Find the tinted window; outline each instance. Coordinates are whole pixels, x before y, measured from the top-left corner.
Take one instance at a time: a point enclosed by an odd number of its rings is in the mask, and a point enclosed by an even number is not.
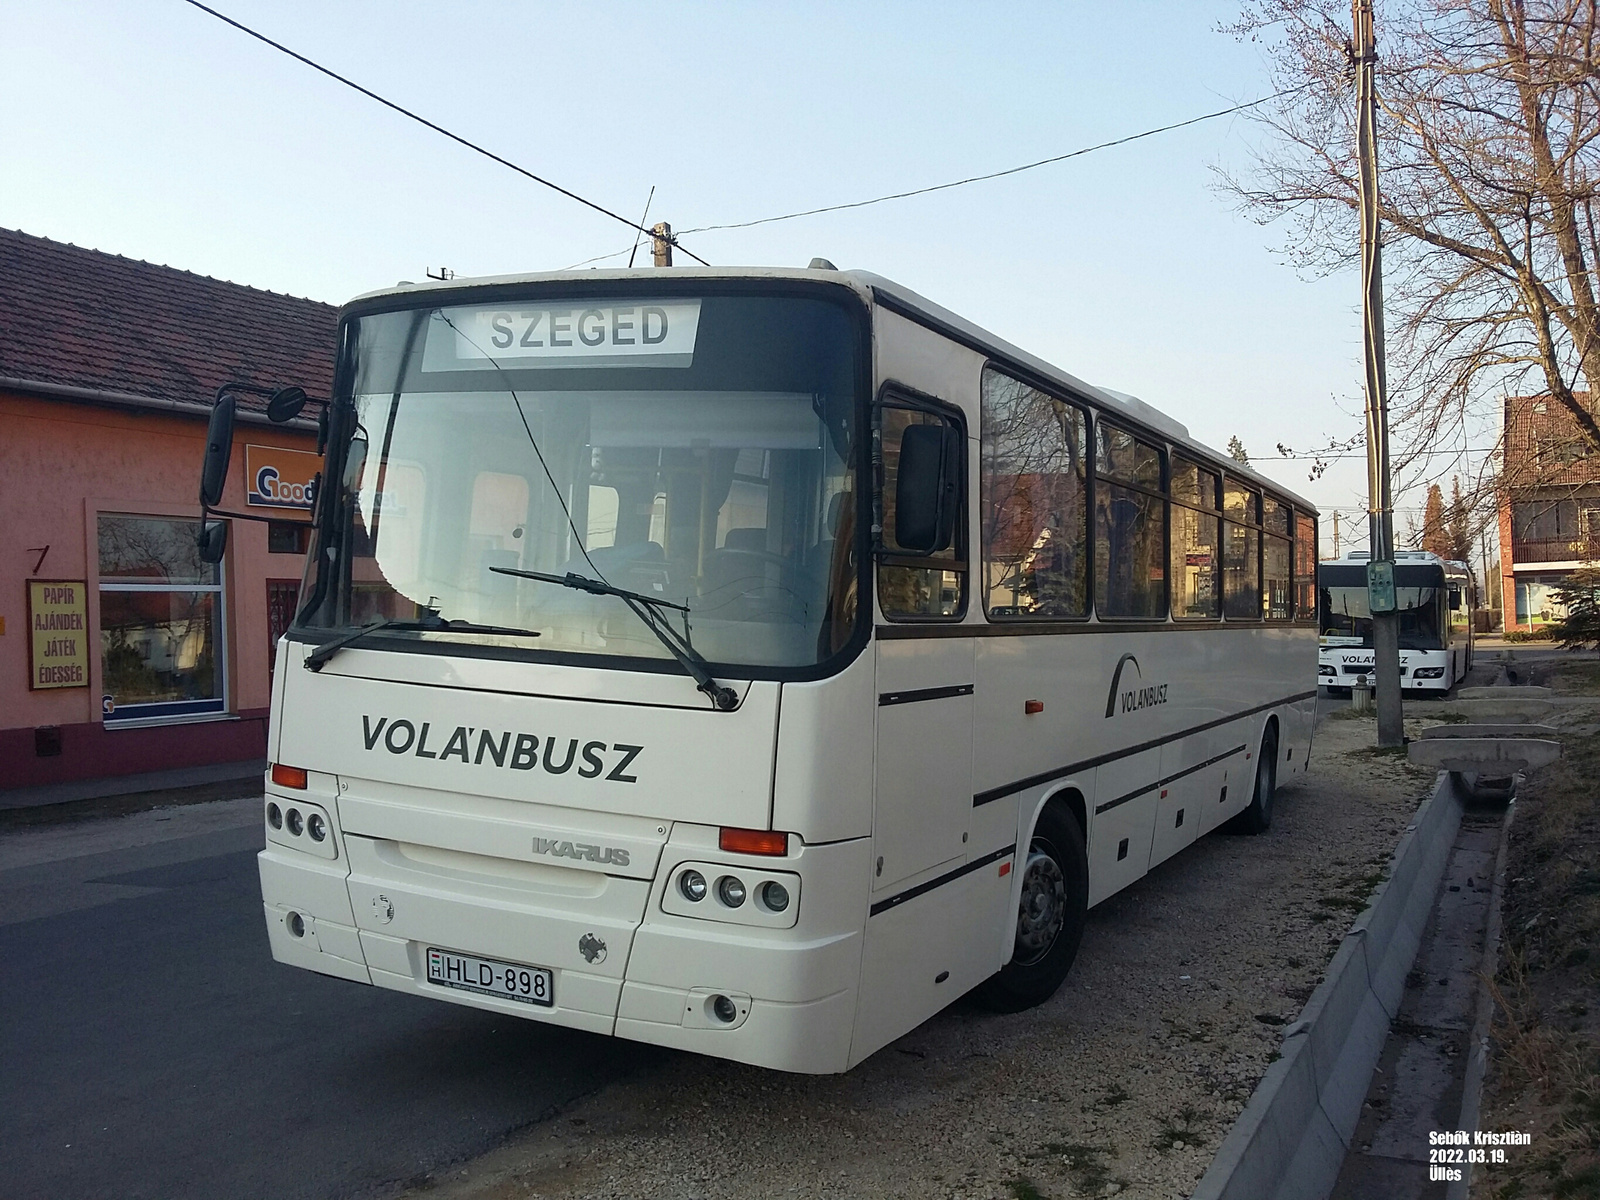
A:
[[[1316,519],[1307,513],[1297,513],[1295,526],[1294,567],[1295,615],[1301,619],[1309,619],[1315,614],[1315,583],[1317,552]]]
[[[1224,614],[1230,618],[1259,619],[1261,615],[1259,568],[1259,534],[1256,530],[1230,522],[1223,522]]]
[[[1266,533],[1263,537],[1263,617],[1270,620],[1285,620],[1291,616],[1291,545],[1289,539]]]
[[[1083,412],[990,367],[983,372],[981,479],[984,605],[990,617],[1080,617],[1087,614],[1087,527],[1085,445],[1085,418]]]
[[[1171,564],[1172,614],[1179,619],[1215,618],[1221,611],[1221,590],[1218,577],[1220,567],[1219,522],[1217,517],[1175,504],[1172,508]]]
[[[1167,505],[1158,497],[1103,480],[1097,484],[1095,496],[1095,568],[1097,612],[1103,617],[1163,618],[1166,614],[1164,546],[1164,518]]]
[[[1260,524],[1260,494],[1231,479],[1226,479],[1224,487],[1224,513],[1232,519],[1252,524]]]
[[[1095,471],[1098,475],[1156,490],[1161,489],[1161,450],[1140,441],[1131,434],[1101,420],[1096,426],[1097,438]]]
[[[1188,504],[1213,510],[1217,507],[1218,475],[1180,456],[1174,456],[1172,461],[1171,482],[1171,492],[1173,499]]]

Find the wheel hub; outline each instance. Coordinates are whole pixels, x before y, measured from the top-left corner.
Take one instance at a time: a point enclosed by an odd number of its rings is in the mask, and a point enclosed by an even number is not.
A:
[[[1023,875],[1016,940],[1015,961],[1022,965],[1034,964],[1046,955],[1065,925],[1066,913],[1065,880],[1061,867],[1050,854],[1036,847],[1030,851]]]

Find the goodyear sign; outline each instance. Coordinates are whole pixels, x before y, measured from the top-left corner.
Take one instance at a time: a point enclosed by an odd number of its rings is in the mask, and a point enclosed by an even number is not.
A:
[[[30,633],[30,689],[88,687],[87,587],[84,581],[28,580],[28,621]]]
[[[313,453],[282,448],[246,444],[247,505],[274,508],[312,509],[315,499],[315,479],[323,461]]]

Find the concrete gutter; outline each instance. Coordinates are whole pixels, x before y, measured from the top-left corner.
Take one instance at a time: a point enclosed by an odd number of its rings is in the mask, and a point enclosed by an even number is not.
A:
[[[1330,1193],[1340,1172],[1391,1023],[1398,1010],[1461,820],[1462,805],[1448,774],[1442,774],[1395,850],[1388,877],[1345,937],[1297,1022],[1286,1029],[1279,1058],[1271,1065],[1194,1192],[1191,1200],[1322,1200]]]

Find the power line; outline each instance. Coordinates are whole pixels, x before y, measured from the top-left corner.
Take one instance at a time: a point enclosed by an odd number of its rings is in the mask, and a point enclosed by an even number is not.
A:
[[[649,234],[650,230],[609,209],[547,179],[431,121],[293,50],[197,0],[185,0],[185,2],[296,60],[471,150],[571,199],[615,220],[639,232]],[[703,265],[711,265],[673,239],[675,245],[687,255]]]
[[[1305,89],[1311,85],[1305,84],[1248,102],[1192,118],[1006,169],[911,190],[888,194],[869,199],[820,207],[747,221],[704,226],[681,231],[685,234],[745,228],[827,213],[859,208],[894,200],[913,197],[1016,174],[1168,132],[1249,109]]]

